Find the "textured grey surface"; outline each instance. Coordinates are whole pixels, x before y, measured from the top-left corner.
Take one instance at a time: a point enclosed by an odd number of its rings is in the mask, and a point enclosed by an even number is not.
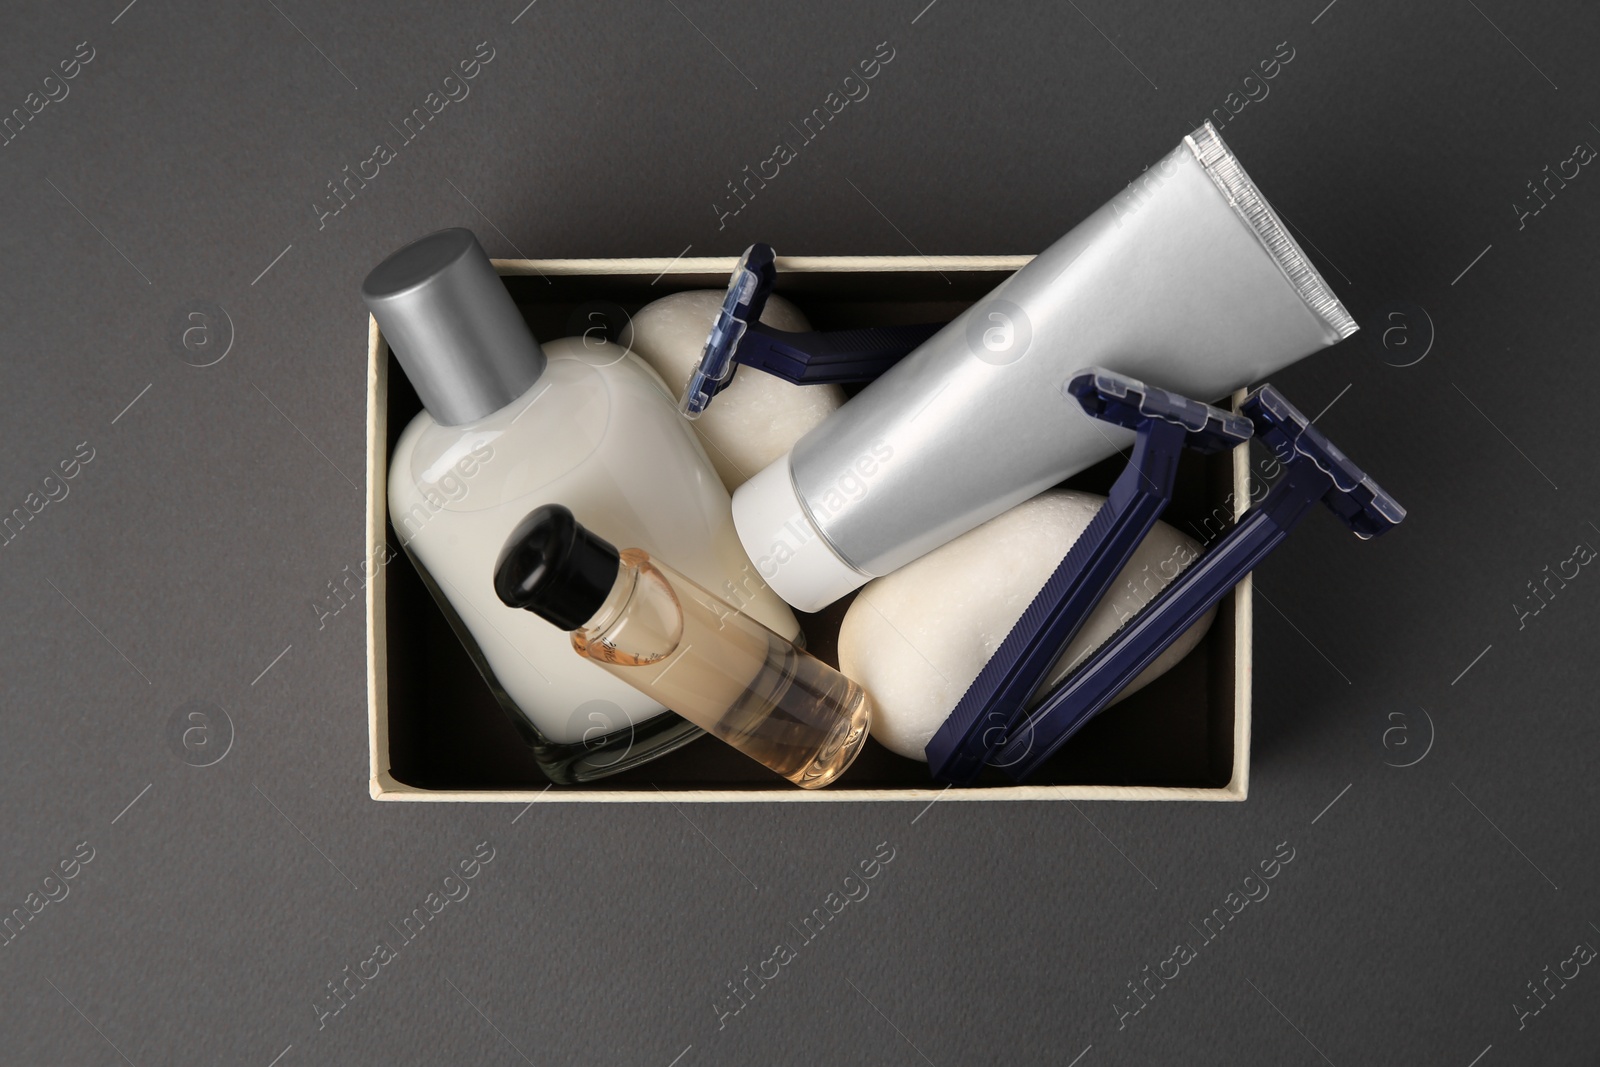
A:
[[[1597,943],[1593,684],[1600,587],[1573,547],[1600,539],[1592,413],[1595,258],[1600,179],[1567,158],[1599,138],[1593,6],[1472,2],[997,5],[955,1],[772,7],[706,3],[382,5],[114,3],[9,4],[0,38],[0,108],[20,107],[82,40],[95,56],[0,152],[4,286],[0,491],[6,511],[61,491],[1,549],[0,906],[20,909],[82,841],[93,854],[0,952],[0,1061],[146,1064],[927,1062],[1532,1064],[1576,1062],[1600,1040],[1600,981],[1572,958],[1577,942]],[[1294,56],[1222,132],[1369,331],[1277,379],[1340,443],[1412,509],[1406,526],[1385,541],[1359,545],[1322,517],[1309,522],[1259,574],[1254,783],[1245,805],[625,806],[383,806],[367,799],[361,617],[344,611],[319,632],[311,599],[362,554],[363,273],[403,240],[438,226],[473,226],[495,256],[728,255],[759,238],[787,253],[1035,252],[1116,191],[1233,92],[1286,41]],[[714,202],[884,40],[895,57],[819,137],[721,228]],[[335,216],[313,206],[484,40],[494,59]],[[232,748],[206,768],[178,742],[191,701],[225,706]],[[795,929],[883,841],[894,859],[809,943]],[[1212,942],[1195,929],[1283,841],[1295,856]],[[481,841],[495,857],[409,941],[396,928]],[[317,1002],[384,939],[400,952],[319,1028]],[[718,1023],[728,984],[761,967],[781,939],[800,949],[746,1007]],[[1130,988],[1182,941],[1199,950],[1137,1015]],[[1526,186],[1546,165],[1580,171],[1539,210]],[[1578,568],[1537,613],[1526,583]],[[42,482],[83,443],[93,456],[69,482]]]

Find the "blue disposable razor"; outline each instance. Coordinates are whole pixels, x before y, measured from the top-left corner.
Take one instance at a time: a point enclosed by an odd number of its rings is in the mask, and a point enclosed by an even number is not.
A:
[[[925,748],[933,776],[957,784],[969,784],[1006,743],[1041,684],[1170,501],[1180,454],[1186,449],[1208,454],[1237,446],[1253,436],[1250,420],[1104,369],[1095,368],[1071,378],[1064,389],[1090,416],[1138,432],[1131,458],[1100,509]]]
[[[1320,499],[1359,537],[1369,540],[1404,521],[1405,509],[1361,471],[1273,387],[1266,384],[1247,396],[1241,411],[1253,424],[1258,438],[1276,453],[1284,473],[1257,506],[1248,511],[1211,551],[1202,556],[1033,710],[1008,739],[1022,754],[1000,762],[1005,773],[1018,782],[1033,772],[1092,717],[1101,711],[1141,672],[1278,546]]]
[[[943,323],[811,332],[784,332],[758,321],[777,280],[774,249],[765,243],[750,245],[736,265],[718,315],[679,406],[684,416],[694,419],[704,412],[713,398],[732,381],[737,364],[753,367],[797,384],[830,384],[873,380],[944,327]]]

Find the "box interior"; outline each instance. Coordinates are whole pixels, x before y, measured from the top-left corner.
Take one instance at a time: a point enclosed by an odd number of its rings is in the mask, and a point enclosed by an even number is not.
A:
[[[548,784],[531,753],[491,694],[403,552],[384,569],[389,771],[399,784],[425,790],[540,790]],[[1090,722],[1028,782],[1035,786],[1142,786],[1222,789],[1234,775],[1236,596],[1222,601],[1215,622],[1199,645],[1171,671]],[[835,271],[779,274],[778,291],[796,303],[818,329],[947,320],[993,289],[1005,275],[994,270],[876,271],[865,286],[861,275]],[[725,288],[727,273],[679,273],[653,277],[643,274],[508,276],[504,280],[540,342],[602,328],[613,338],[628,314],[674,290]],[[792,785],[728,747],[704,738],[643,766],[591,784],[558,787],[564,792],[649,790],[794,791]],[[1201,523],[1227,498],[1234,481],[1231,457],[1185,455],[1166,521],[1202,541]],[[858,760],[831,789],[905,791],[933,786],[925,764],[899,757],[870,740]],[[422,406],[388,349],[387,453]],[[836,666],[835,639],[849,599],[801,619],[810,651]],[[1103,495],[1124,466],[1124,457],[1114,457],[1061,484]],[[991,768],[975,787],[981,789],[1014,784]],[[389,524],[388,543],[398,548],[399,540]],[[864,290],[874,294],[870,301],[852,298]]]

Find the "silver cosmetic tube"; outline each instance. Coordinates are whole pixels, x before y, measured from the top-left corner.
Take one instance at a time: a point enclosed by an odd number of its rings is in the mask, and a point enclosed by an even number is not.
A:
[[[1354,322],[1209,122],[1118,195],[800,439],[789,452],[739,488],[733,499],[734,519],[744,547],[772,587],[795,608],[814,612],[876,576],[885,575],[1132,443],[1132,433],[1093,420],[1063,394],[1063,385],[1082,367],[1103,366],[1197,399],[1214,401],[1356,331]]]

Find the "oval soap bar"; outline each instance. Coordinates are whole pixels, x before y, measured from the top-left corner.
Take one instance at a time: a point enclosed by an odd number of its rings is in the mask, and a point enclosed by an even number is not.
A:
[[[765,372],[740,367],[731,382],[692,425],[729,492],[787,452],[794,443],[845,401],[842,389],[835,385],[799,386]],[[636,313],[618,340],[644,359],[680,396],[699,358],[725,295],[721,291],[699,290],[672,294],[652,302]],[[760,321],[779,330],[801,332],[812,329],[802,313],[790,302],[775,294],[768,299]]]
[[[925,762],[924,747],[1102,505],[1105,497],[1076,491],[1052,489],[1000,515],[900,569],[866,584],[847,611],[838,640],[840,671],[863,686],[875,702],[872,736],[896,754]],[[1050,682],[1060,679],[1146,605],[1199,552],[1200,544],[1165,523],[1158,521],[1051,672]],[[1196,645],[1214,619],[1215,608],[1199,620],[1122,692],[1121,700],[1176,664]]]

